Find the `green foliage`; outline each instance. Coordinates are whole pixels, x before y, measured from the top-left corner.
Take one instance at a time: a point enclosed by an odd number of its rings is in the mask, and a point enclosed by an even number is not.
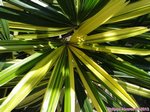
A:
[[[150,48],[149,23],[150,4],[149,0],[140,0],[136,1],[128,0],[65,0],[3,0],[5,1],[0,0],[0,40],[0,112],[9,112],[17,110],[23,110],[26,112],[34,111],[39,112],[53,112],[57,111],[72,112],[77,112],[81,111],[86,112],[91,112],[95,110],[99,112],[108,112],[108,107],[113,108],[129,107],[136,108],[140,107],[140,104],[134,99],[134,95],[138,95],[142,97],[150,98]]]

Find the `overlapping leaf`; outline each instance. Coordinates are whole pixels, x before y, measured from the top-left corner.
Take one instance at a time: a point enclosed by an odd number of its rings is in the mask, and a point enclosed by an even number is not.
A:
[[[85,54],[81,51],[73,47],[71,47],[72,50],[79,59],[94,73],[96,77],[100,80],[106,85],[107,85],[108,88],[121,99],[127,103],[129,105],[134,108],[138,107],[137,106],[137,105],[134,101],[126,92],[120,85],[113,80],[111,76],[110,77],[106,71],[105,71],[92,60]]]
[[[133,37],[134,37],[141,34],[149,31],[149,29],[145,27],[132,27],[130,28],[118,29],[102,33],[98,33],[93,35],[86,36],[85,39],[84,43],[99,43],[108,42],[115,41],[128,38]]]
[[[69,61],[66,65],[66,72],[65,87],[65,104],[64,108],[65,106],[64,111],[67,112],[75,112],[75,83],[74,79],[75,80],[74,76],[74,72],[73,68],[74,70],[72,60],[71,53],[72,52],[68,51],[68,61]]]
[[[102,0],[104,1],[100,0],[78,0],[78,19],[79,23],[80,23],[87,19],[95,14],[105,6],[109,1],[110,0]]]
[[[123,9],[112,18],[106,23],[112,23],[121,21],[131,19],[139,16],[143,16],[142,15],[150,13],[150,1],[148,0],[140,0],[133,3],[129,4],[128,5],[123,8],[125,9]]]
[[[41,108],[41,112],[55,112],[56,110],[56,109],[59,99],[61,91],[63,85],[66,72],[65,69],[66,58],[66,54],[64,53],[62,53],[62,54],[59,59],[58,59],[51,75],[46,91],[44,97],[43,103]]]
[[[23,71],[29,70],[33,65],[34,67],[34,64],[40,60],[43,56],[42,57],[42,53],[36,53],[27,58],[23,60],[22,61],[15,64],[7,68],[0,72],[0,84],[1,86],[8,82],[9,81],[13,79],[19,75],[23,75],[21,74],[25,72]],[[33,60],[35,61],[32,61]]]
[[[7,20],[1,19],[0,20],[0,30],[2,34],[2,38],[0,39],[5,40],[9,40],[10,39],[10,35],[9,28]],[[3,5],[2,0],[0,0],[0,6],[2,6]]]
[[[25,76],[15,87],[8,96],[6,100],[4,101],[0,107],[0,111],[3,112],[9,112],[13,109],[27,96],[40,81],[46,74],[50,68],[52,68],[53,65],[60,54],[63,48],[62,47],[60,48],[56,50],[55,50],[42,60],[38,63],[37,62],[36,66],[31,69]],[[55,54],[55,57],[52,56]]]
[[[145,49],[131,48],[125,47],[111,46],[105,46],[95,44],[89,45],[91,46],[87,45],[82,45],[78,47],[88,50],[99,51],[109,53],[120,54],[135,55],[139,55],[143,56],[150,55],[150,50],[149,49]]]
[[[84,41],[84,36],[94,30],[98,27],[103,24],[107,21],[115,14],[124,7],[127,3],[125,3],[125,0],[110,0],[105,7],[93,16],[85,21],[84,22],[73,35],[70,41],[73,42],[77,42]]]

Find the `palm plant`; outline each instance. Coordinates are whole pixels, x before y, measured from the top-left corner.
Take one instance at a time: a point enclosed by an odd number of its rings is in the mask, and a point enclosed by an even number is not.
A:
[[[10,112],[16,109],[23,109],[24,111],[39,112],[56,112],[54,111],[76,112],[81,111],[86,112],[90,112],[95,110],[99,112],[106,112],[108,111],[107,107],[128,107],[137,108],[140,106],[136,101],[132,95],[135,94],[143,97],[150,98],[150,75],[148,74],[150,70],[150,42],[148,24],[149,24],[150,2],[149,0],[63,0],[5,0],[0,2],[1,3],[0,10],[0,29],[1,33],[0,50],[1,55],[0,64],[0,88],[1,86],[0,112]]]

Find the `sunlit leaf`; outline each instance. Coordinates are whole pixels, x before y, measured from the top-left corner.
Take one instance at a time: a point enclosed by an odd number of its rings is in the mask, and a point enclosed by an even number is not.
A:
[[[77,98],[80,106],[80,110],[84,112],[91,112],[93,109],[91,102],[90,103],[89,99],[86,94],[84,90],[84,86],[83,88],[81,81],[79,80],[79,76],[77,75],[75,75],[76,80],[75,81],[75,85]]]
[[[134,94],[148,98],[150,98],[150,90],[136,85],[126,82],[120,80],[116,80],[124,89],[130,93]]]
[[[85,71],[85,69],[83,69],[83,67],[78,63],[79,64],[75,66],[77,66],[77,70],[81,79],[82,82],[84,86],[87,86],[87,87],[84,88],[86,88],[88,93],[92,93],[91,92],[93,93],[89,95],[91,99],[93,102],[93,104],[97,110],[98,111],[103,111],[101,112],[106,111],[107,111],[106,107],[103,102],[101,98],[98,93],[97,89],[95,87],[92,83],[92,82],[88,76]],[[98,105],[96,108],[96,103],[98,103],[100,107],[99,109]],[[91,90],[88,89],[88,86],[89,86],[89,87]],[[81,76],[82,75],[84,76]],[[93,98],[94,97],[96,98]]]
[[[18,22],[15,22],[9,21],[9,28],[14,29],[18,29],[24,31],[24,30],[27,31],[25,30],[34,31],[42,31],[53,32],[57,32],[61,31],[70,30],[70,28],[68,27],[64,28],[58,27],[60,28],[55,27],[51,27],[37,26],[29,24],[22,23]]]
[[[109,53],[120,54],[135,55],[139,55],[143,56],[150,55],[150,50],[149,49],[145,49],[131,48],[124,47],[112,46],[104,46],[96,44],[92,44],[91,46],[87,45],[80,45],[79,47],[87,50],[98,51]]]
[[[60,49],[55,50],[42,60],[38,63],[37,62],[36,66],[31,69],[25,76],[15,87],[8,96],[6,100],[4,101],[0,107],[0,111],[3,112],[9,112],[13,109],[27,96],[40,81],[46,74],[50,68],[52,68],[53,65],[60,54],[62,50],[62,48],[58,48]],[[52,56],[55,54],[55,57]]]
[[[121,21],[131,19],[139,16],[143,16],[142,15],[150,13],[150,1],[148,0],[141,0],[137,1],[133,3],[129,4],[126,6],[112,18],[110,20],[109,19],[107,23],[112,23]]]
[[[36,53],[30,56],[31,57],[26,58],[20,62],[17,63],[7,68],[0,72],[0,85],[2,86],[3,85],[14,78],[21,74],[25,71],[25,68],[27,70],[31,67],[38,61],[40,61],[38,60],[42,58],[37,59],[39,58],[37,57],[39,57],[43,54],[41,53]],[[35,59],[36,59],[35,61],[31,61]],[[24,66],[24,68],[21,67]],[[29,63],[30,61],[30,65]]]
[[[100,80],[106,85],[107,85],[108,88],[121,99],[126,102],[126,103],[132,107],[136,108],[137,106],[137,105],[134,101],[126,92],[121,86],[117,83],[116,82],[107,72],[98,65],[84,53],[78,49],[77,49],[73,47],[69,47],[71,48],[73,53],[75,53],[76,56],[91,70],[99,80]]]
[[[108,42],[115,41],[128,38],[136,36],[146,32],[150,30],[149,29],[145,27],[133,27],[129,28],[119,29],[108,31],[109,32],[99,33],[92,35],[86,36],[85,39],[84,43],[97,43]]]
[[[33,104],[38,101],[44,98],[43,97],[43,96],[45,92],[45,89],[41,90],[40,90],[33,94],[25,98],[17,107],[17,108],[21,108],[26,107],[32,104]]]
[[[88,93],[88,94],[91,99],[93,104],[97,111],[102,112],[102,109],[100,105],[96,105],[98,104],[98,102],[91,89],[88,83],[84,77],[83,73],[82,73],[77,64],[76,63],[76,67],[79,74],[81,80]]]
[[[71,39],[71,42],[75,42],[79,41],[79,42],[84,40],[84,36],[92,31],[98,27],[103,24],[107,21],[115,14],[124,7],[127,3],[125,3],[125,0],[109,0],[111,1],[107,3],[105,7],[96,14],[90,18],[83,22],[83,24],[77,29],[79,30],[76,30]]]
[[[75,87],[74,76],[74,72],[73,68],[74,70],[72,60],[73,60],[71,56],[71,52],[69,50],[68,52],[68,59],[69,61],[66,65],[66,72],[65,87],[65,101],[64,112],[75,112],[75,102],[76,104],[75,99]]]
[[[54,68],[49,81],[46,91],[46,94],[45,92],[43,103],[41,108],[41,112],[55,112],[56,110],[56,109],[59,99],[61,91],[63,85],[66,72],[65,69],[66,54],[64,53],[62,53],[62,54],[58,60],[57,61]]]

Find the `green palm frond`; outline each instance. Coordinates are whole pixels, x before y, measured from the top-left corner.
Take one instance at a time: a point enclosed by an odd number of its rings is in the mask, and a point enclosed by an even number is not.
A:
[[[10,38],[10,34],[9,30],[8,21],[1,18],[0,19],[0,34],[2,34],[0,37],[1,40],[9,40]],[[3,4],[2,0],[0,0],[0,6],[3,6]]]
[[[134,95],[139,95],[140,98],[150,98],[150,48],[149,23],[150,4],[149,0],[139,0],[135,1],[129,0],[71,0],[67,1],[59,0],[4,0],[0,0],[0,66],[0,112],[9,112],[17,110],[27,112],[54,112],[58,111],[71,112],[90,112],[94,111],[101,112],[105,112],[109,111],[109,108],[121,108],[123,107],[140,108],[140,103],[134,99]]]

